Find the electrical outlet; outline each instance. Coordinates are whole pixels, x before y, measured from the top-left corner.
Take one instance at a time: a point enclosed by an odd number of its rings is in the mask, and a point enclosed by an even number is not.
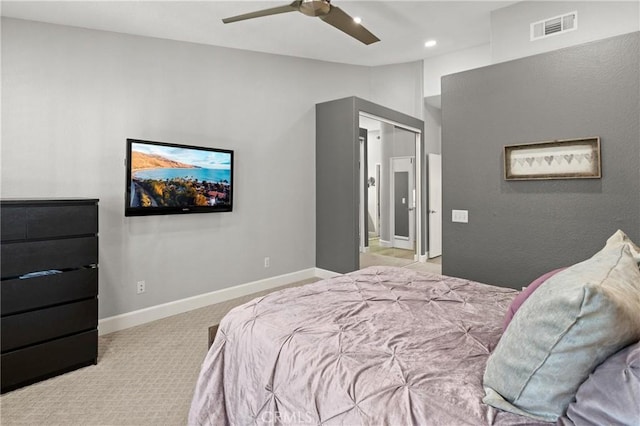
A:
[[[265,257],[264,260],[264,266],[265,268],[269,268],[270,266],[270,259],[269,257]]]
[[[145,286],[146,284],[144,280],[137,282],[137,294],[140,294],[145,292]]]

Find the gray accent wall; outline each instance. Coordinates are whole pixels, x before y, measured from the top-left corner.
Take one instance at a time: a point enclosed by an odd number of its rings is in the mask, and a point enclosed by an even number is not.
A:
[[[359,158],[358,129],[354,98],[348,98],[316,105],[316,267],[342,273],[356,270],[359,263],[358,239],[359,223],[358,218],[359,178],[357,165]]]
[[[359,153],[358,133],[360,112],[364,112],[415,128],[420,129],[424,134],[424,125],[423,121],[403,113],[358,97],[349,97],[316,104],[316,267],[340,273],[350,272],[359,268],[359,242],[358,238],[359,224],[358,204],[359,196],[359,175],[358,171]],[[422,230],[426,228],[423,217]]]
[[[640,241],[640,34],[637,32],[443,77],[442,83],[443,235],[443,273],[501,286],[520,288],[547,271],[584,260],[602,248],[607,238],[620,228],[636,242]],[[601,137],[602,179],[531,181],[505,181],[503,177],[503,145],[594,136]],[[469,210],[469,223],[451,223],[451,209]]]

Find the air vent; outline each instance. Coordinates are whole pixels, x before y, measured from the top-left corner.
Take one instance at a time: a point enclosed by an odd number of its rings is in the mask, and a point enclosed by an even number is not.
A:
[[[577,29],[577,10],[563,15],[557,16],[533,23],[530,26],[531,41],[551,36],[560,34]]]

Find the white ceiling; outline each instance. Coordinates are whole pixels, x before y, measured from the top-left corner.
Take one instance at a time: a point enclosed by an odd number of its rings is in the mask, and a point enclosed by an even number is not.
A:
[[[333,0],[333,4],[352,16],[360,16],[364,26],[382,40],[367,46],[320,20],[295,12],[265,17],[223,25],[221,19],[227,17],[290,3],[290,1],[221,1],[217,0],[199,1],[24,1],[2,1],[2,16],[153,37],[176,40],[351,64],[373,66],[414,61],[488,43],[490,36],[490,11],[516,3],[512,1],[397,1]],[[439,44],[434,48],[424,48],[424,41],[435,38]]]

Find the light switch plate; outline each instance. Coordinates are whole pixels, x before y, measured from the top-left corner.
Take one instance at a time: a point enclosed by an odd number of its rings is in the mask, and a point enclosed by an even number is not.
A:
[[[466,210],[452,210],[452,222],[464,223],[468,223],[468,211]]]

